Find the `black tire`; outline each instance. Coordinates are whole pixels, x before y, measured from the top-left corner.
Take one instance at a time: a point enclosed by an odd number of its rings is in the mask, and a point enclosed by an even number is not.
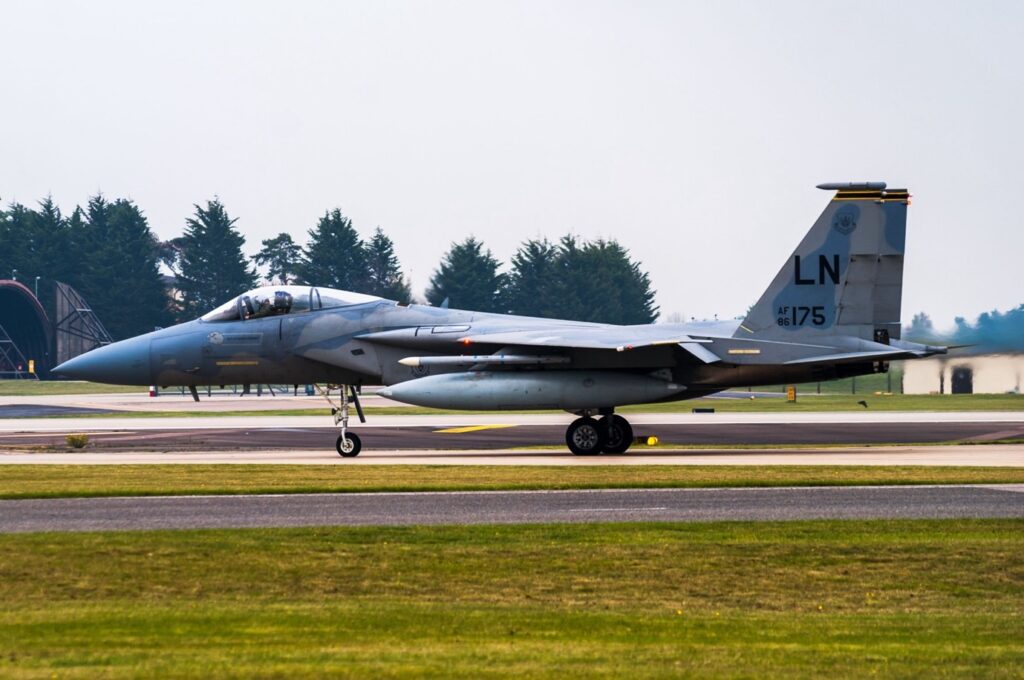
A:
[[[601,453],[605,444],[604,430],[596,420],[588,417],[582,417],[572,422],[566,430],[566,443],[571,452],[576,455],[595,455]]]
[[[627,452],[633,442],[634,433],[631,426],[626,419],[618,415],[610,415],[602,418],[599,423],[604,432],[605,440],[604,453],[613,454],[623,454]]]
[[[347,432],[346,437],[350,447],[343,446],[343,437],[339,435],[336,442],[336,448],[338,453],[343,457],[353,457],[358,456],[361,450],[361,440],[354,432]]]

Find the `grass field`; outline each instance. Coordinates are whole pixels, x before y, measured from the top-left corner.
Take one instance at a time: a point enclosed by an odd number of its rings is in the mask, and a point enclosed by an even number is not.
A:
[[[1020,677],[1024,659],[1024,520],[884,521],[300,529],[7,535],[0,538],[0,671],[4,677],[260,676],[477,677],[869,677]]]
[[[135,393],[140,394],[147,393],[147,388],[136,386],[124,386],[110,385],[80,381],[47,381],[25,380],[0,380],[0,396],[40,396],[78,394]]]
[[[563,489],[585,488],[807,486],[984,483],[1024,483],[1024,468],[889,466],[599,466],[571,467],[525,466],[431,466],[409,465],[349,466],[271,465],[168,465],[0,465],[0,498],[33,498],[94,496],[336,492],[472,490]]]

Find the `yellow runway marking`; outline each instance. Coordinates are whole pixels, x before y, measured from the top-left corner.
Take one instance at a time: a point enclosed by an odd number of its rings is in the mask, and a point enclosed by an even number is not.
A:
[[[491,429],[500,429],[514,427],[517,425],[513,424],[489,424],[487,425],[482,425],[458,427],[435,430],[434,433],[449,434],[457,434],[481,431]]]

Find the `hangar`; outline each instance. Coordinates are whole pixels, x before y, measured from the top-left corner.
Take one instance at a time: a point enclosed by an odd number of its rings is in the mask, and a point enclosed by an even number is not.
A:
[[[925,360],[904,363],[903,391],[907,394],[1002,394],[1011,393],[1020,394],[1024,375],[1024,353],[1001,353],[925,359]]]
[[[111,342],[112,338],[81,295],[71,286],[57,281],[55,288],[54,320],[50,318],[44,306],[31,289],[14,279],[0,281],[0,379],[46,379],[54,366],[97,346]]]

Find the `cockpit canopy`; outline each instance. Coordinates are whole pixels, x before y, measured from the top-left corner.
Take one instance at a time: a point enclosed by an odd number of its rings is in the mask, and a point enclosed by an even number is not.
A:
[[[332,289],[289,285],[259,287],[247,292],[235,299],[221,305],[200,318],[205,322],[216,322],[245,320],[361,304],[381,299],[373,296]]]

